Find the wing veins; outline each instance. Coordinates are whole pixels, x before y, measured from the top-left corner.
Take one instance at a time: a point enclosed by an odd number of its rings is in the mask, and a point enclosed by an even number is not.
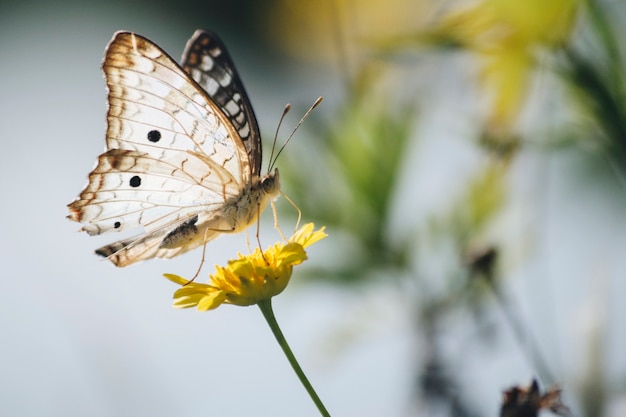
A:
[[[129,100],[119,96],[111,95],[111,97],[121,101],[122,102],[129,102],[141,107],[150,108],[158,112],[165,114],[169,118],[174,120],[184,133],[185,136],[194,144],[195,148],[208,156],[200,143],[196,141],[190,131],[186,129],[184,125],[180,122],[174,114],[153,105],[144,102]],[[184,107],[176,106],[179,111],[187,114],[195,119],[204,127],[207,132],[214,130],[204,117],[198,117],[185,109]],[[116,116],[110,116],[120,119],[140,123],[151,127],[151,125],[128,117]],[[181,133],[173,129],[159,126],[159,128],[177,134]],[[121,106],[113,103],[109,103],[109,108],[124,108]],[[169,148],[159,147],[139,142],[140,143],[145,146],[152,146],[159,149],[167,149]],[[177,104],[170,101],[163,99],[163,101],[172,104]],[[145,90],[134,89],[138,91],[143,91]]]
[[[124,66],[111,65],[110,63],[106,63],[102,66],[105,68],[105,73],[108,75],[106,68],[115,68],[120,73],[128,72],[143,76],[148,76],[170,89],[179,93],[189,101],[198,104],[193,98],[164,78],[153,75],[151,74],[159,74],[159,71],[152,71],[148,73]],[[157,66],[166,70],[171,73],[184,79],[188,83],[195,87],[194,90],[200,94],[206,103],[211,102],[210,97],[206,91],[185,71],[172,60],[171,63],[174,64],[174,69],[144,55],[139,55]]]

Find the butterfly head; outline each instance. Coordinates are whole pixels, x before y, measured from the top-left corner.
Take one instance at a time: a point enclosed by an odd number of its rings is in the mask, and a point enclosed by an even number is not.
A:
[[[280,186],[279,173],[278,168],[275,168],[274,171],[269,173],[261,179],[261,188],[268,196],[272,197],[276,197],[280,192]]]

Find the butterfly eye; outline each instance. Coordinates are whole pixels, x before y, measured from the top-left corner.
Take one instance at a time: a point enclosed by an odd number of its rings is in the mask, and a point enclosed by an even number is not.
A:
[[[266,177],[262,179],[261,185],[263,190],[268,194],[272,194],[279,188],[279,184],[277,179],[275,176],[271,175]]]
[[[141,184],[141,178],[138,176],[134,176],[131,178],[129,183],[131,187],[135,188],[140,186]]]
[[[147,139],[151,142],[155,143],[159,141],[161,138],[161,133],[157,130],[150,130],[147,135]]]

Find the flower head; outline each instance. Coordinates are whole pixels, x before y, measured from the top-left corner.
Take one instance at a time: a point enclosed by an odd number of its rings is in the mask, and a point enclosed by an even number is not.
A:
[[[290,279],[294,267],[307,259],[305,248],[326,237],[323,226],[320,230],[314,230],[314,225],[310,223],[298,229],[287,242],[278,242],[264,251],[258,248],[252,253],[248,255],[238,254],[238,258],[229,261],[225,267],[216,266],[216,272],[210,276],[210,282],[206,284],[202,283],[190,282],[184,278],[173,274],[164,274],[165,277],[182,287],[174,293],[174,306],[181,308],[197,307],[200,312],[214,309],[223,303],[244,306],[252,305],[268,299],[282,292],[286,287]]]

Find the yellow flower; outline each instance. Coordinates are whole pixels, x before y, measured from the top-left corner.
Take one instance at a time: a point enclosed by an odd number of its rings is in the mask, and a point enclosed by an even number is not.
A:
[[[225,267],[216,266],[216,272],[210,276],[209,284],[190,282],[185,278],[172,274],[164,274],[170,281],[183,286],[174,293],[174,306],[181,308],[197,307],[198,311],[205,311],[213,309],[224,303],[245,306],[256,304],[263,300],[267,300],[283,291],[289,282],[294,267],[307,259],[305,248],[328,236],[324,232],[324,226],[315,232],[313,223],[309,223],[300,228],[287,242],[279,242],[262,252],[258,247],[252,254],[246,255],[238,254],[238,259],[230,260]]]

